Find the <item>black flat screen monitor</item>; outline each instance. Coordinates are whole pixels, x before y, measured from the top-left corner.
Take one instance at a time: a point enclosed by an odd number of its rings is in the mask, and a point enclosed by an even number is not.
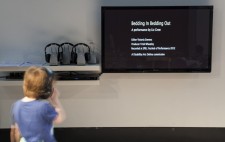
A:
[[[102,73],[131,72],[211,72],[212,39],[213,10],[213,6],[164,6],[114,7],[106,7],[102,7],[101,11],[102,29]]]

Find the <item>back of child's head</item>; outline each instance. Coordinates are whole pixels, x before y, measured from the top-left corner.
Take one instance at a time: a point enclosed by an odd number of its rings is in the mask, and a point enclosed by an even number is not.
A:
[[[24,79],[23,86],[24,94],[26,97],[40,99],[46,99],[51,96],[53,89],[54,73],[49,69],[44,67],[40,67],[32,66],[27,69],[24,75]]]

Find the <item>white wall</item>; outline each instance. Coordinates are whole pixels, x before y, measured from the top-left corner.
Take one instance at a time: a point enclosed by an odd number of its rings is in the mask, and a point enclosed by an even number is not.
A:
[[[75,42],[83,42],[94,41],[99,50],[101,49],[101,24],[100,9],[102,5],[202,5],[214,5],[213,46],[212,73],[201,74],[197,73],[182,73],[158,74],[154,73],[144,74],[102,74],[99,85],[58,86],[61,92],[61,100],[67,112],[68,117],[66,121],[57,127],[122,127],[141,126],[145,127],[160,126],[215,127],[225,127],[225,86],[225,56],[222,55],[225,53],[225,31],[224,27],[225,23],[225,17],[224,0],[140,0],[68,0],[61,1],[59,0],[40,0],[36,1],[24,0],[9,0],[0,2],[0,17],[1,21],[0,28],[0,63],[9,63],[22,62],[26,60],[30,60],[34,62],[39,62],[44,60],[43,50],[45,45],[53,41],[58,42],[68,41]],[[11,87],[0,87],[0,128],[8,128],[10,125],[10,107],[13,102],[22,97],[22,88],[19,86]]]

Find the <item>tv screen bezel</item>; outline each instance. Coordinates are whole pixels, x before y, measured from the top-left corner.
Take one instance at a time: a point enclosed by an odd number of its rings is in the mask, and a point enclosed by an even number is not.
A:
[[[213,22],[213,5],[202,5],[200,6],[102,6],[101,9],[101,46],[102,44],[101,53],[101,67],[102,73],[211,73],[212,67],[212,42]],[[163,9],[161,8],[166,9],[209,9],[210,11],[210,19],[209,28],[210,26],[209,33],[209,39],[208,43],[209,47],[208,52],[209,50],[208,57],[208,68],[196,69],[192,68],[178,69],[151,69],[153,68],[145,69],[135,69],[137,68],[129,69],[119,69],[121,68],[116,69],[106,68],[105,65],[105,38],[104,27],[105,29],[104,20],[104,14],[105,10],[121,10],[138,9],[142,10],[143,9]]]

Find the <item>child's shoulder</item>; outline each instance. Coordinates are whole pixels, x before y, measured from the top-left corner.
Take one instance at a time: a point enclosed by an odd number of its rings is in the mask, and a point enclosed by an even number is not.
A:
[[[40,99],[41,100],[36,100],[35,102],[40,105],[50,105],[49,101]]]
[[[41,99],[36,101],[39,105],[46,106],[51,106],[51,104],[48,100],[42,99],[44,100]]]
[[[22,99],[18,100],[14,103],[14,106],[21,105],[50,105],[49,101],[45,100],[40,100],[42,99],[38,100],[29,101],[25,101]]]

